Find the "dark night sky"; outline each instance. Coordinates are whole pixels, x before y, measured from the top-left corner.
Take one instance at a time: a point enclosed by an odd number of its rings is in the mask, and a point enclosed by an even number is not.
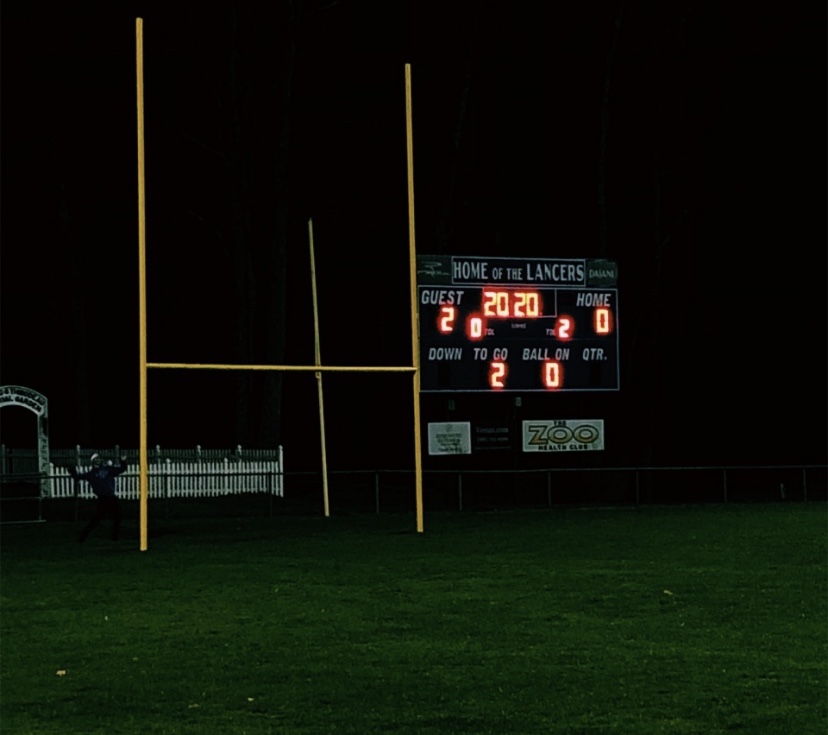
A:
[[[620,266],[622,390],[613,396],[544,396],[524,401],[523,418],[606,418],[608,443],[629,449],[642,440],[636,418],[647,401],[660,404],[663,437],[655,461],[662,463],[826,463],[826,54],[824,9],[798,4],[627,2],[624,7],[613,68],[607,154],[608,253]],[[578,258],[598,255],[597,175],[602,95],[616,3],[577,3],[540,14],[541,3],[315,2],[298,38],[291,118],[288,362],[312,364],[313,343],[307,221],[313,217],[323,361],[329,364],[407,364],[410,360],[404,64],[412,64],[417,250],[432,253],[438,207],[447,184],[452,131],[472,30],[476,43],[450,250],[451,254]],[[96,443],[138,446],[138,286],[134,18],[144,18],[147,149],[147,263],[150,361],[222,362],[232,341],[227,261],[210,215],[221,211],[227,190],[220,164],[194,140],[210,141],[217,136],[222,78],[227,73],[225,3],[145,2],[47,4],[7,0],[2,9],[1,383],[31,386],[49,397],[52,446],[71,446],[78,440],[71,407],[69,288],[86,290]],[[361,466],[410,465],[410,380],[397,375],[325,377],[330,449],[335,462],[350,458]],[[150,374],[150,444],[232,446],[227,375],[162,372]],[[309,373],[287,375],[284,442],[288,457],[316,453],[316,385]],[[514,417],[511,395],[458,399],[458,414],[498,422]],[[660,171],[664,281],[653,306],[654,175]],[[2,411],[3,442],[26,445],[31,430],[14,408]],[[655,364],[639,365],[630,347],[659,324]],[[423,420],[446,420],[446,396],[423,400]],[[279,36],[264,22],[248,51],[255,56]],[[61,200],[71,212],[74,238],[69,245],[58,224]],[[373,328],[356,324],[371,309],[379,315]],[[650,386],[634,379],[645,369],[655,375]],[[238,2],[241,19],[251,3]]]

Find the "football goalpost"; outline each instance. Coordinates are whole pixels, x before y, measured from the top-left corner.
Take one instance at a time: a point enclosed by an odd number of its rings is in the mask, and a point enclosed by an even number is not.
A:
[[[416,257],[413,202],[413,156],[411,102],[411,75],[410,64],[405,65],[406,117],[408,180],[410,312],[412,349],[412,362],[411,366],[379,367],[322,366],[320,357],[312,228],[309,221],[314,314],[315,365],[255,365],[148,362],[147,357],[146,302],[146,224],[144,132],[143,20],[136,17],[136,60],[138,180],[139,288],[140,436],[139,452],[140,551],[148,550],[148,455],[147,432],[147,383],[148,369],[283,371],[297,371],[314,372],[318,385],[325,516],[329,514],[324,421],[322,395],[322,372],[387,372],[410,373],[412,378],[414,429],[415,489],[417,533],[423,533],[423,508],[419,394],[420,390],[418,316],[416,298]]]

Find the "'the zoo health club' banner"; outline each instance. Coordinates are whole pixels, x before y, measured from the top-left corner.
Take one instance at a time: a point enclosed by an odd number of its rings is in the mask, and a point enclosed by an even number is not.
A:
[[[524,452],[596,451],[604,449],[604,420],[529,420],[522,422],[522,448]]]

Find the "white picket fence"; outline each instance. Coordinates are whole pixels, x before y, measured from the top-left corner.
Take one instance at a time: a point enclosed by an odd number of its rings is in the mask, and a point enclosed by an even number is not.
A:
[[[159,463],[150,464],[148,468],[148,498],[202,498],[236,494],[263,493],[284,498],[284,482],[281,449],[278,460],[247,461],[240,463],[226,458],[222,460],[176,461],[169,459]],[[46,496],[54,498],[76,498],[75,481],[64,468],[51,464]],[[117,495],[126,500],[139,500],[140,481],[138,464],[130,464],[127,471],[116,477]],[[88,482],[78,481],[77,486],[77,498],[95,498]],[[79,474],[88,471],[90,467],[79,467]]]
[[[219,462],[225,458],[245,465],[251,462],[270,461],[282,461],[282,447],[264,449],[256,448],[243,448],[240,444],[233,448],[202,448],[201,444],[190,448],[165,448],[157,445],[148,449],[148,460],[151,465],[162,463],[168,459],[175,463],[200,462]],[[83,447],[77,445],[70,448],[50,447],[49,458],[55,465],[62,466],[73,464],[79,467],[95,452],[108,459],[127,456],[131,462],[138,463],[138,448],[123,448],[117,445],[113,447]],[[38,474],[40,465],[38,451],[36,447],[11,448],[0,442],[0,476],[13,476]]]

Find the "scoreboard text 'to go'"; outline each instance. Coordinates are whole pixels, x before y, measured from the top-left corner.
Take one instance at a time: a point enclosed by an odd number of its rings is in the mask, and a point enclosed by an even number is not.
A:
[[[615,391],[619,390],[618,271],[615,261],[582,259],[547,259],[418,255],[417,260],[417,288],[420,340],[420,392],[491,392]]]

